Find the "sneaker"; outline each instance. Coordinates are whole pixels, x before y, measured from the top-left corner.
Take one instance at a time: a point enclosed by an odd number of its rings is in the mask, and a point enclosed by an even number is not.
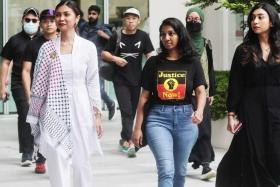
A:
[[[38,162],[37,164],[36,162],[35,173],[40,174],[44,174],[46,172],[45,163],[42,162]]]
[[[23,167],[28,167],[32,165],[32,155],[34,154],[30,153],[24,153],[22,154],[21,165]]]
[[[136,155],[135,147],[129,147],[127,151],[127,154],[129,158],[133,158],[137,156]]]
[[[114,100],[112,104],[109,108],[108,106],[108,113],[109,111],[108,118],[110,120],[112,120],[115,115],[116,107],[115,101]]]
[[[127,153],[129,148],[129,143],[125,140],[121,139],[119,142],[119,151],[125,153]]]
[[[201,180],[208,180],[212,178],[216,177],[216,171],[215,171],[209,167],[204,167],[202,171],[202,173],[200,177]]]

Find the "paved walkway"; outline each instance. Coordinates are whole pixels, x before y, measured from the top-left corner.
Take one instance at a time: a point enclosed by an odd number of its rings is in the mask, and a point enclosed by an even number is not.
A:
[[[118,112],[115,119],[111,121],[104,119],[103,122],[105,132],[102,141],[102,145],[104,153],[104,156],[100,156],[94,157],[93,165],[94,169],[94,174],[93,172],[96,187],[157,187],[157,178],[155,162],[153,156],[148,147],[145,148],[139,152],[136,158],[128,158],[122,153],[118,152],[117,147],[119,138],[120,124],[120,116]],[[21,155],[18,152],[18,147],[16,121],[16,116],[0,116],[0,187],[48,187],[50,186],[48,178],[48,174],[39,175],[34,173],[34,166],[25,168],[20,167],[20,159]],[[186,179],[186,186],[191,187],[215,187],[215,180],[207,181],[208,182],[199,180],[199,175],[202,169],[194,170],[188,164],[188,175]],[[225,151],[226,150],[219,149],[215,149],[216,155],[216,160],[211,165],[215,170]]]

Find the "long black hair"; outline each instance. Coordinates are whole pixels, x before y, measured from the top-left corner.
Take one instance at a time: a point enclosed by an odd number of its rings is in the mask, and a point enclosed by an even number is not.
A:
[[[186,57],[190,57],[196,55],[195,49],[191,39],[190,35],[181,21],[176,18],[168,18],[164,20],[163,20],[159,28],[159,32],[161,36],[162,28],[165,26],[171,26],[174,30],[175,32],[178,36],[179,37],[178,46],[179,51]],[[161,40],[160,41],[160,52],[159,56],[163,58],[166,58],[168,54],[168,52],[166,48],[164,46]]]
[[[268,14],[270,22],[271,22],[272,26],[270,29],[269,34],[269,42],[271,50],[272,58],[276,61],[274,62],[280,63],[280,22],[279,18],[278,13],[275,7],[268,3],[257,3],[251,10],[248,15],[247,23],[249,28],[249,29],[244,39],[244,43],[249,45],[244,48],[246,53],[251,51],[251,60],[256,63],[258,62],[257,57],[260,58],[261,53],[259,43],[258,36],[252,29],[251,23],[253,19],[253,12],[258,9],[263,9]],[[244,59],[245,64],[250,59]],[[250,58],[249,55],[248,58]]]
[[[76,16],[82,15],[81,14],[80,9],[78,5],[75,1],[71,0],[63,0],[58,4],[56,6],[55,10],[56,12],[58,8],[64,5],[65,5],[73,10]]]

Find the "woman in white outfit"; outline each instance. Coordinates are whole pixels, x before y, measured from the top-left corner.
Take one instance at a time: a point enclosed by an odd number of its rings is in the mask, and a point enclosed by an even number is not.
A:
[[[101,114],[101,100],[100,96],[97,54],[95,44],[80,37],[76,34],[75,29],[80,17],[80,13],[77,4],[72,1],[62,1],[56,6],[55,15],[56,23],[61,33],[57,39],[47,42],[41,47],[35,68],[32,90],[31,102],[27,120],[31,125],[35,141],[40,147],[40,151],[46,156],[49,176],[52,187],[70,187],[73,183],[75,187],[86,187],[93,186],[90,160],[90,156],[94,153],[102,154],[101,148],[98,140],[102,134],[102,129],[100,120]]]

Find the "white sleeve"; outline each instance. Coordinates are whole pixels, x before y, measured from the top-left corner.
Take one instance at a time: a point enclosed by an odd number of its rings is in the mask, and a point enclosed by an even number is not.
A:
[[[100,112],[101,114],[101,99],[100,88],[99,79],[98,64],[98,60],[97,51],[95,46],[92,42],[91,44],[88,50],[87,50],[89,54],[89,59],[87,67],[86,79],[87,83],[87,89],[90,99],[91,105],[93,108],[94,112]]]

